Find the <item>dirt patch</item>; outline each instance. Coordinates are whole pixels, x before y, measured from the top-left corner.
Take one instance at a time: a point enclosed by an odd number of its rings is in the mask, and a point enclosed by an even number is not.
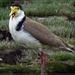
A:
[[[1,30],[0,28],[0,40],[3,41],[1,40],[6,40],[11,41],[12,39],[10,32],[7,30]]]

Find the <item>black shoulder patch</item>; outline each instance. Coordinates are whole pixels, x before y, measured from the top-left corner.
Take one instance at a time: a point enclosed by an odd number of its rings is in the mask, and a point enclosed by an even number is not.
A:
[[[20,31],[24,21],[25,21],[26,17],[23,17],[23,18],[18,24],[16,27],[16,31]]]

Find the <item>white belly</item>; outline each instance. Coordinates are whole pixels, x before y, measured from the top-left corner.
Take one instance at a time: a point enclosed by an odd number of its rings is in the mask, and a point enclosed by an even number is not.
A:
[[[26,45],[27,46],[40,46],[40,42],[32,36],[32,35],[25,31],[21,30],[22,31],[15,31],[12,33],[11,33],[14,40],[20,43],[22,43]]]

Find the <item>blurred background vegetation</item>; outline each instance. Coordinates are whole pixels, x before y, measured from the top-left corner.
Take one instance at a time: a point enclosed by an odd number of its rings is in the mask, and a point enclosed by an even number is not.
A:
[[[28,17],[32,18],[32,19],[37,21],[45,25],[46,26],[54,33],[58,36],[61,37],[67,42],[75,46],[75,0],[18,0],[21,2],[23,9]],[[48,63],[46,67],[46,71],[48,75],[49,73],[50,72],[75,72],[75,54],[73,53],[66,52],[60,51],[56,50],[58,51],[53,52],[51,51],[48,58],[49,58]],[[34,64],[30,63],[29,59],[27,63],[19,63],[15,65],[11,65],[7,64],[8,65],[1,63],[0,65],[1,69],[0,67],[0,72],[9,72],[10,75],[10,71],[15,72],[31,72],[33,74],[35,71],[35,74],[39,75],[40,69],[39,70],[39,66],[38,64]],[[9,14],[10,10],[9,7],[11,3],[11,1],[9,0],[0,0],[0,29],[3,30],[8,30],[8,26]],[[5,52],[5,50],[10,49],[8,50],[13,49],[19,49],[20,47],[12,41],[9,42],[8,40],[4,40],[0,41],[0,48],[1,52]],[[0,32],[0,38],[2,37]],[[32,50],[32,52],[30,54],[34,52]]]

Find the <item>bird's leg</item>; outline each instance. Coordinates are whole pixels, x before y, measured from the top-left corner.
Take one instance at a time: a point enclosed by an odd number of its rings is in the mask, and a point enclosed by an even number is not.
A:
[[[39,48],[39,55],[38,53],[39,59],[40,68],[41,72],[41,75],[45,75],[45,64],[46,64],[48,59],[47,54],[43,51],[42,47],[40,50]]]

